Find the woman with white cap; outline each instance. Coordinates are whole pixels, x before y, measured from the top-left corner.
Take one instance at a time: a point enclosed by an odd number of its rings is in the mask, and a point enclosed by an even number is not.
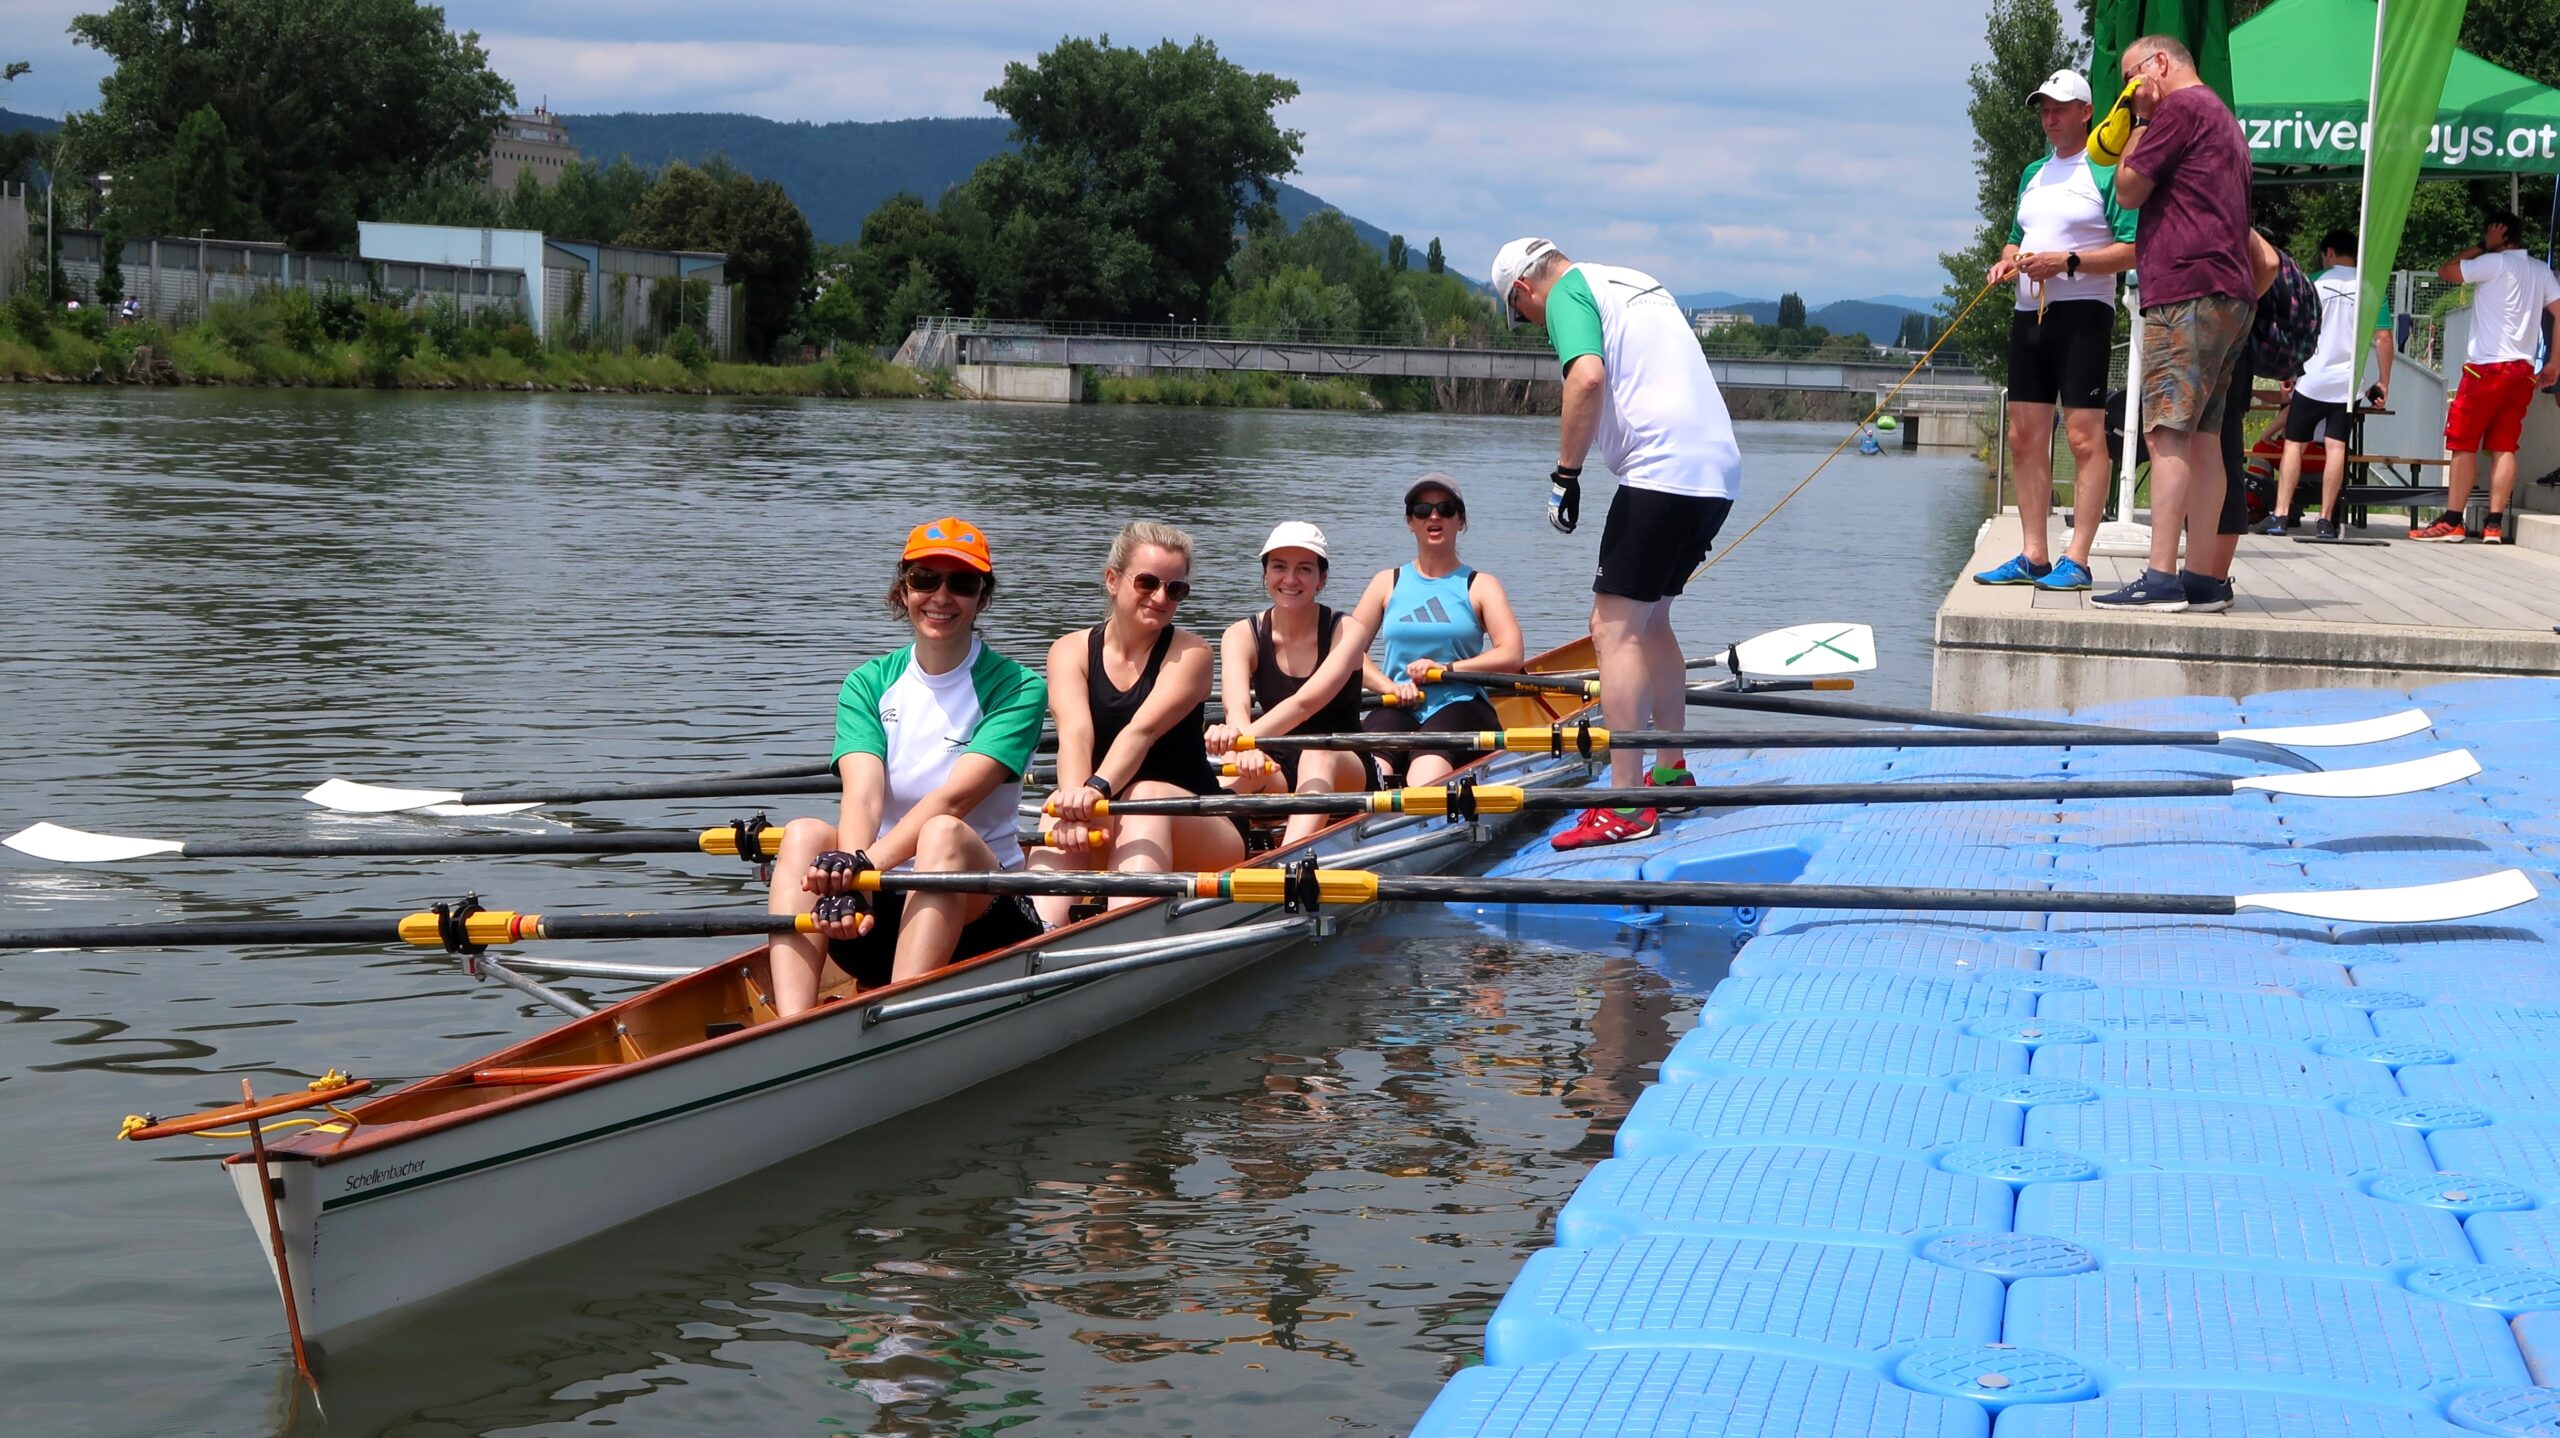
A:
[[[1467,523],[1465,503],[1451,476],[1434,471],[1421,476],[1405,493],[1406,520],[1418,548],[1413,562],[1372,577],[1353,619],[1383,642],[1383,663],[1364,666],[1367,688],[1394,697],[1394,706],[1370,712],[1363,727],[1378,732],[1477,732],[1500,728],[1500,720],[1481,687],[1456,678],[1426,683],[1429,670],[1517,673],[1523,666],[1526,645],[1501,581],[1460,562],[1457,542]],[[1416,786],[1438,782],[1471,754],[1413,754],[1405,781]]]
[[[1223,722],[1206,731],[1211,755],[1233,755],[1237,773],[1231,787],[1237,793],[1336,793],[1372,788],[1376,777],[1364,756],[1334,749],[1268,755],[1256,749],[1234,752],[1238,736],[1265,737],[1295,732],[1348,733],[1359,729],[1363,666],[1370,630],[1356,619],[1317,602],[1329,574],[1329,547],[1321,527],[1294,520],[1274,527],[1261,550],[1262,575],[1271,606],[1227,627],[1221,650],[1222,697],[1229,720],[1250,715],[1250,723]],[[1325,825],[1326,816],[1303,814],[1290,817],[1283,842],[1297,842]]]

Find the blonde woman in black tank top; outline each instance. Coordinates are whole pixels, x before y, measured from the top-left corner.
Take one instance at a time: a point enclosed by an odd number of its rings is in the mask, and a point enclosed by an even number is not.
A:
[[[1210,755],[1233,755],[1239,773],[1229,786],[1237,793],[1334,793],[1372,788],[1371,774],[1363,757],[1349,751],[1313,750],[1284,756],[1232,749],[1239,735],[1269,736],[1295,732],[1346,733],[1359,729],[1362,667],[1369,636],[1366,626],[1317,602],[1329,569],[1329,548],[1320,527],[1296,520],[1275,527],[1262,549],[1263,578],[1272,606],[1227,628],[1221,644],[1221,693],[1229,721],[1209,728],[1206,737]],[[1288,822],[1283,842],[1294,842],[1325,826],[1326,815],[1294,815]]]
[[[1055,840],[1029,852],[1028,865],[1035,869],[1101,869],[1130,872],[1216,870],[1241,861],[1245,854],[1242,830],[1228,819],[1197,816],[1135,816],[1095,819],[1091,807],[1098,798],[1169,798],[1218,792],[1204,743],[1204,707],[1211,688],[1212,660],[1207,642],[1173,625],[1175,613],[1190,587],[1192,540],[1183,530],[1142,520],[1126,527],[1114,541],[1103,576],[1110,611],[1104,623],[1060,637],[1048,656],[1049,701],[1057,732],[1058,787],[1045,806]],[[1051,895],[1034,901],[1045,923],[1064,922],[1071,901]],[[1112,908],[1140,901],[1119,898]]]

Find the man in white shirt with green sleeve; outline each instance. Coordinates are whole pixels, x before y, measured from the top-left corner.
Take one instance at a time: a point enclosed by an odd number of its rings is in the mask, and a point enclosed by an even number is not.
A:
[[[1503,247],[1492,265],[1492,283],[1507,322],[1544,323],[1563,370],[1564,390],[1558,465],[1551,475],[1550,523],[1567,534],[1578,524],[1581,468],[1593,447],[1619,481],[1603,528],[1591,625],[1605,720],[1611,729],[1683,729],[1686,718],[1686,659],[1671,624],[1670,607],[1703,559],[1738,495],[1741,459],[1728,411],[1693,330],[1666,286],[1640,270],[1573,262],[1548,239],[1523,237]],[[1658,811],[1594,808],[1552,841],[1562,850],[1643,838],[1658,830]],[[1661,750],[1648,773],[1636,749],[1611,747],[1612,784],[1693,784],[1682,750]]]

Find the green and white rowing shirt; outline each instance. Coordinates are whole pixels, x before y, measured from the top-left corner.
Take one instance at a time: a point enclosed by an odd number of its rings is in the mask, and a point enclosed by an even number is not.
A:
[[[2135,239],[2137,212],[2123,209],[2115,200],[2115,168],[2091,164],[2085,149],[2069,158],[2049,154],[2028,165],[2021,178],[2014,221],[2007,240],[2023,253],[2086,252]],[[2093,299],[2113,305],[2118,277],[2084,272],[2076,276],[2058,275],[2040,283],[2021,274],[2016,280],[2016,310],[2036,310],[2041,302]]]
[[[1546,298],[1546,326],[1561,365],[1568,373],[1577,359],[1597,355],[1607,373],[1595,444],[1602,462],[1625,484],[1642,489],[1696,496],[1738,498],[1741,460],[1728,411],[1691,326],[1667,288],[1646,273],[1625,268],[1575,262],[1555,281]]]
[[[1041,734],[1047,699],[1046,682],[1033,671],[974,640],[967,662],[941,675],[928,674],[913,660],[912,645],[868,662],[850,673],[841,688],[832,763],[856,752],[880,758],[887,772],[887,790],[880,820],[882,833],[895,826],[921,799],[942,786],[959,756],[976,753],[997,761],[1014,778],[996,788],[965,817],[1005,869],[1019,868],[1024,861],[1017,834],[1021,782]]]

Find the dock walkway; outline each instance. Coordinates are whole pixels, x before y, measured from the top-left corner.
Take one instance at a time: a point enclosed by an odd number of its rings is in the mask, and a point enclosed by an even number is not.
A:
[[[2449,788],[2388,800],[2115,800],[1723,810],[1674,821],[1656,838],[1597,854],[1523,853],[1497,872],[2000,887],[2028,895],[2004,913],[1769,910],[1645,1095],[1489,1319],[1485,1365],[1461,1370],[1413,1431],[1417,1438],[2440,1438],[2560,1433],[2560,990],[2560,681],[2452,681],[2398,694],[2340,689],[2119,703],[2077,718],[2188,729],[2332,722],[2421,705],[2434,731],[2321,758],[2340,768],[2469,746],[2486,772]],[[2220,893],[2403,885],[2506,868],[2529,872],[2544,898],[2468,923],[2371,928],[2255,913],[2220,920],[2042,913],[2035,892],[2098,888]],[[2238,775],[2256,766],[2226,751],[2110,749],[1770,751],[1737,759],[1716,781]],[[1731,915],[1671,910],[1597,921],[1645,926],[1671,946],[1730,942]],[[1573,918],[1524,908],[1504,917],[1520,930]]]
[[[2288,538],[2244,537],[2234,569],[2235,606],[2220,615],[2121,613],[2093,606],[2089,595],[2121,586],[2139,574],[2142,560],[2101,556],[2092,563],[2097,588],[2087,594],[1975,585],[1969,575],[1994,567],[2018,550],[2015,515],[2005,513],[1985,528],[1937,614],[1933,691],[1939,705],[1971,709],[2094,704],[2129,698],[2189,694],[2249,695],[2280,688],[2356,685],[2406,689],[2460,675],[2560,677],[2560,516],[2529,515],[2526,543],[2510,546],[2417,544],[2388,524],[2398,513],[2378,510],[2372,535],[2394,541],[2373,546],[2304,544]]]

